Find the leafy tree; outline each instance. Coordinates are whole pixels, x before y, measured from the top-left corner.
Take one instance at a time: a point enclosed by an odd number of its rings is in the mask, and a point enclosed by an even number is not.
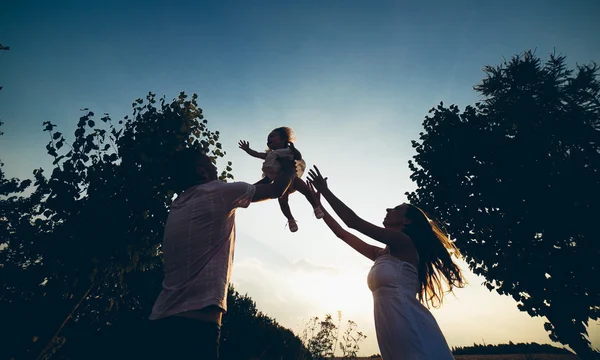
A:
[[[194,93],[190,101],[184,93],[170,103],[163,98],[157,107],[155,95],[150,93],[144,101],[140,98],[133,103],[134,115],[114,124],[107,114],[101,118],[98,127],[92,111],[85,109],[75,132],[75,140],[69,145],[63,135],[49,121],[43,124],[51,137],[46,151],[54,158],[54,168],[50,177],[46,178],[42,169],[35,170],[35,188],[30,196],[20,196],[31,184],[31,180],[6,179],[0,165],[0,243],[5,247],[0,252],[0,273],[3,289],[0,295],[0,313],[4,327],[11,330],[5,337],[0,358],[48,358],[52,356],[67,359],[143,358],[151,350],[154,337],[147,318],[160,289],[163,276],[160,245],[170,202],[179,189],[165,176],[170,154],[185,146],[196,147],[210,153],[214,159],[225,155],[218,140],[219,132],[209,131]],[[271,358],[301,360],[297,355],[306,352],[299,338],[256,309],[256,305],[247,295],[241,296],[230,286],[228,297],[229,311],[224,318],[221,349],[222,359]],[[229,162],[220,177],[224,180],[233,178]]]
[[[257,309],[256,304],[248,295],[241,295],[231,285],[228,290],[228,312],[224,315],[221,331],[220,360],[257,359],[310,360],[300,339],[289,330],[281,326],[274,320]],[[149,305],[140,317],[127,312],[124,317],[121,311],[115,314],[119,316],[118,322],[99,331],[92,326],[81,324],[65,329],[67,341],[56,354],[59,358],[72,359],[112,359],[116,358],[143,359],[152,351],[152,344],[161,340],[153,333],[153,329],[147,318],[149,310],[157,295],[155,291],[146,293]],[[150,280],[159,286],[162,279],[162,270],[156,272],[156,268],[144,274],[136,283]],[[110,322],[114,321],[107,317]]]
[[[573,70],[567,68],[564,56],[551,55],[545,63],[529,51],[497,66],[485,66],[486,78],[474,88],[484,99],[460,112],[457,106],[444,107],[443,103],[430,111],[423,124],[425,130],[413,144],[416,153],[409,165],[418,188],[408,195],[409,200],[435,215],[446,224],[474,273],[485,276],[487,288],[512,297],[518,302],[519,309],[533,316],[545,316],[548,321],[545,325],[551,339],[568,345],[583,359],[594,358],[585,330],[589,320],[597,320],[600,310],[600,269],[597,265],[600,251],[595,220],[600,212],[600,85],[597,64],[582,65]]]
[[[71,143],[49,122],[44,122],[45,129],[51,137],[46,149],[54,159],[54,168],[48,178],[40,168],[34,171],[35,181],[32,195],[22,199],[13,194],[27,190],[29,183],[0,176],[0,191],[9,198],[2,200],[1,223],[0,277],[3,290],[0,294],[0,313],[4,326],[10,328],[2,351],[16,357],[32,357],[39,353],[49,354],[66,340],[61,335],[65,325],[84,324],[98,330],[115,324],[106,320],[112,317],[115,322],[127,317],[114,315],[118,311],[139,313],[149,310],[141,294],[147,294],[139,275],[161,266],[160,245],[170,202],[179,189],[168,179],[166,170],[170,155],[183,147],[194,147],[208,152],[214,160],[225,155],[218,140],[219,132],[210,131],[198,105],[196,93],[189,100],[184,92],[171,102],[149,93],[145,100],[137,99],[133,104],[133,118],[126,117],[115,125],[107,113],[96,123],[95,114],[87,109],[79,120]],[[230,162],[221,175],[222,179],[232,179]]]
[[[564,348],[559,348],[548,344],[528,343],[519,343],[515,344],[511,342],[507,344],[501,344],[495,345],[487,344],[478,344],[474,343],[473,346],[457,347],[452,347],[452,353],[455,355],[484,355],[517,354],[553,354],[574,355],[570,351]]]
[[[220,358],[224,360],[251,359],[311,360],[310,356],[306,356],[306,350],[300,338],[291,331],[279,325],[276,321],[257,309],[256,304],[248,295],[241,295],[230,285],[228,292],[228,312],[224,315],[221,333]]]

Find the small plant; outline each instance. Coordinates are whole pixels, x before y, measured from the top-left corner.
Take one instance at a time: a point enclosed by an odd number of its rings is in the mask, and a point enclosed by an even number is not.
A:
[[[348,320],[347,327],[342,337],[343,341],[339,341],[339,337],[341,326],[342,312],[338,310],[338,325],[334,323],[333,318],[330,314],[326,314],[324,320],[322,320],[315,316],[308,321],[300,337],[312,359],[319,360],[332,359],[335,355],[337,344],[339,344],[339,349],[342,353],[344,360],[349,360],[356,359],[359,348],[359,342],[367,338],[363,333],[357,330],[358,325],[353,320]]]
[[[343,337],[343,342],[340,342],[340,348],[343,353],[343,360],[353,360],[357,358],[357,353],[359,349],[359,342],[365,339],[367,337],[362,332],[357,330],[357,325],[353,320],[348,320],[347,327]]]

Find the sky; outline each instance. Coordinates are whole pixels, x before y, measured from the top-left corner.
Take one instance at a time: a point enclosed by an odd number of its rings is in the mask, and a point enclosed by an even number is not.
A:
[[[83,107],[116,119],[131,114],[131,103],[151,91],[170,100],[180,92],[197,93],[210,129],[218,131],[237,181],[255,182],[261,178],[261,161],[250,157],[237,147],[238,140],[247,140],[255,150],[264,150],[267,134],[277,126],[291,126],[297,134],[296,145],[310,167],[317,165],[328,179],[331,190],[364,219],[380,224],[387,208],[406,201],[405,191],[415,190],[407,164],[414,154],[410,141],[418,139],[426,112],[441,101],[463,107],[480,99],[472,88],[485,77],[482,68],[532,48],[543,60],[552,52],[566,54],[569,66],[600,60],[599,1],[428,1],[424,2],[335,0],[321,1],[128,1],[8,1],[0,3],[0,43],[12,48],[0,53],[0,117],[4,134],[0,139],[0,154],[7,175],[28,178],[34,168],[51,169],[51,159],[45,152],[49,134],[42,132],[42,121],[52,121],[64,134],[72,134]],[[232,280],[238,291],[251,295],[259,309],[299,334],[309,318],[342,311],[344,321],[353,319],[367,336],[359,353],[366,356],[379,352],[375,336],[371,294],[365,282],[371,263],[340,241],[312,213],[310,206],[299,193],[289,199],[300,230],[291,234],[276,201],[255,204],[237,212],[237,244]],[[464,262],[460,263],[471,285],[457,291],[441,309],[432,311],[451,346],[521,342],[550,343],[541,318],[532,318],[518,310],[514,299],[491,292],[481,285],[484,279],[471,273]],[[594,322],[589,327],[592,344],[600,348],[600,326]]]

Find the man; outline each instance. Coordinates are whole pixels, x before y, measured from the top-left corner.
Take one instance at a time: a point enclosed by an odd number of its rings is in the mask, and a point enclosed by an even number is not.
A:
[[[157,343],[151,345],[157,359],[218,359],[221,319],[227,308],[226,302],[235,246],[235,209],[248,207],[251,203],[280,197],[287,189],[295,172],[294,160],[282,161],[282,175],[272,183],[254,185],[243,182],[226,183],[218,180],[217,170],[207,155],[188,148],[178,152],[174,158],[171,179],[179,192],[171,207],[166,224],[163,238],[164,270],[165,275],[161,292],[154,305],[150,318],[157,326]]]

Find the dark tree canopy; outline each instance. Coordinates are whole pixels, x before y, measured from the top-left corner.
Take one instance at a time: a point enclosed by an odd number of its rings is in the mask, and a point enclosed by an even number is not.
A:
[[[71,359],[144,358],[144,354],[152,351],[153,334],[147,317],[160,290],[163,277],[160,245],[169,206],[177,189],[167,175],[170,156],[183,147],[194,147],[207,153],[215,160],[224,156],[217,131],[210,131],[194,96],[189,101],[183,92],[173,101],[157,100],[151,92],[145,100],[139,99],[133,103],[133,118],[126,117],[115,125],[106,113],[97,124],[93,112],[84,108],[71,144],[48,121],[43,124],[51,138],[46,150],[54,159],[54,169],[48,178],[42,169],[34,170],[35,183],[6,178],[0,162],[0,278],[3,290],[0,294],[0,311],[4,332],[0,358],[48,358],[52,356]],[[252,300],[230,288],[228,296],[229,311],[224,318],[221,349],[223,360],[262,357],[295,360],[308,358],[303,343],[298,337],[258,310]],[[230,161],[220,176],[221,180],[232,179]]]
[[[139,275],[162,265],[160,246],[169,205],[175,193],[167,172],[170,156],[182,147],[193,147],[207,152],[214,160],[225,155],[218,140],[219,131],[210,132],[194,95],[189,99],[183,92],[171,103],[150,93],[145,100],[137,99],[133,104],[133,117],[126,117],[115,125],[107,113],[96,122],[94,113],[84,108],[71,142],[49,122],[44,122],[44,130],[51,136],[46,150],[54,159],[54,168],[47,177],[42,169],[34,170],[35,182],[30,196],[18,197],[32,182],[7,179],[0,171],[0,223],[0,275],[3,290],[0,294],[0,316],[11,330],[2,351],[13,351],[29,353],[26,357],[37,355],[51,339],[61,342],[61,336],[53,336],[64,321],[88,324],[99,329],[123,316],[114,315],[119,311],[136,312],[145,304],[144,311],[149,312],[146,302],[148,280]],[[221,179],[232,178],[230,162],[221,175]]]
[[[565,57],[553,55],[544,63],[530,51],[494,67],[485,67],[486,78],[474,88],[483,97],[480,102],[461,111],[454,104],[447,108],[442,104],[432,109],[423,124],[425,129],[413,146],[417,153],[409,165],[418,190],[408,195],[411,202],[417,204],[444,222],[475,274],[484,275],[487,288],[512,297],[518,302],[519,309],[533,316],[545,316],[548,321],[545,325],[551,339],[569,345],[583,360],[592,357],[586,329],[589,319],[597,320],[600,310],[600,244],[597,231],[597,219],[600,214],[600,80],[596,63],[576,67],[576,71],[568,69]]]

